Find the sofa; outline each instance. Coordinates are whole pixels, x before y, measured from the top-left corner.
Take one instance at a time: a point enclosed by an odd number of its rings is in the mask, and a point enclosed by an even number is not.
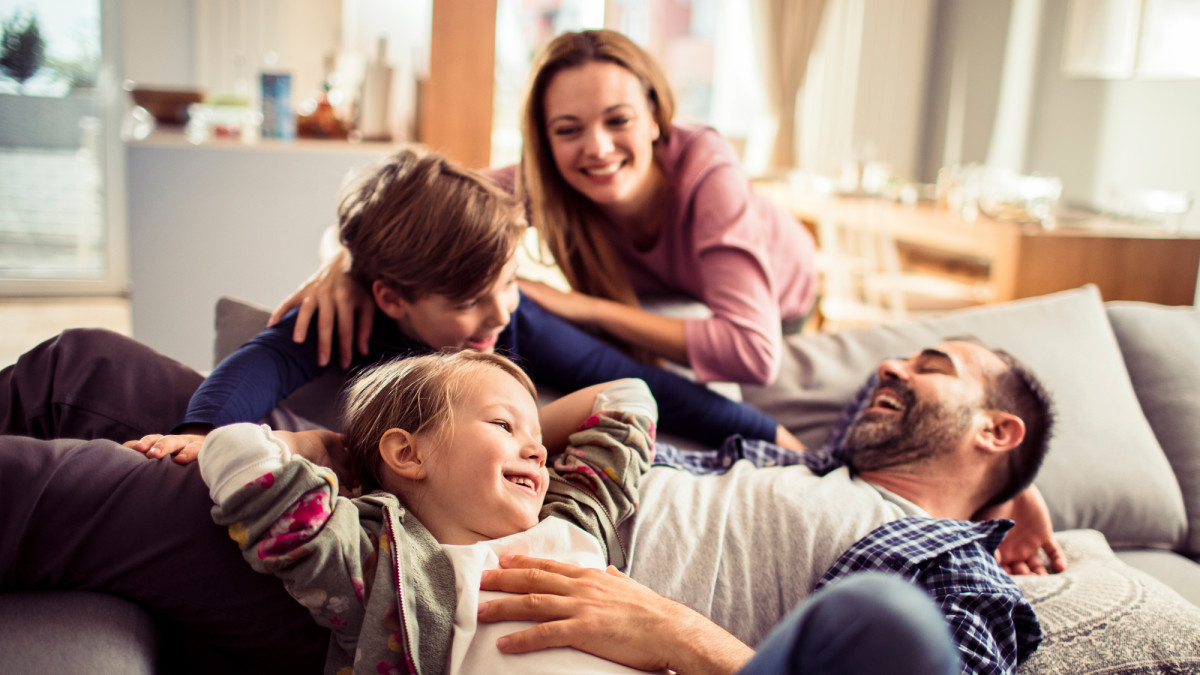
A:
[[[956,312],[938,317],[833,333],[818,333],[789,337],[780,376],[772,386],[742,386],[743,399],[775,416],[809,446],[819,445],[846,403],[880,359],[909,352],[952,336],[971,335],[1014,354],[1036,370],[1057,401],[1058,426],[1037,484],[1045,497],[1060,541],[1068,555],[1071,569],[1059,575],[1017,578],[1041,618],[1046,640],[1020,670],[1023,675],[1046,673],[1200,673],[1200,413],[1200,309],[1104,301],[1093,286],[1060,293]],[[21,592],[0,595],[0,662],[7,672],[156,672],[154,623],[143,610],[121,599],[84,592]],[[217,304],[217,360],[264,326],[266,311],[225,298]],[[338,383],[336,374],[296,392],[286,403],[295,413],[321,423],[333,424],[328,406],[319,404]]]

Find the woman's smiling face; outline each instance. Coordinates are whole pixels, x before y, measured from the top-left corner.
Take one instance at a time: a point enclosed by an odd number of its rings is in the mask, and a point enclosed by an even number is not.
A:
[[[545,130],[558,172],[570,186],[602,208],[618,210],[637,202],[649,188],[648,176],[654,171],[653,142],[659,138],[660,131],[641,82],[632,72],[617,64],[604,61],[593,61],[557,73],[548,83],[543,98]]]

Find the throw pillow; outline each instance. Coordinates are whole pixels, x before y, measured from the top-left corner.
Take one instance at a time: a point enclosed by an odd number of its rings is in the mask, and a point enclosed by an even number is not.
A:
[[[1200,555],[1200,416],[1196,415],[1200,408],[1200,312],[1193,308],[1177,308],[1141,303],[1108,303],[1107,312],[1142,408],[1177,477],[1183,494],[1189,527],[1185,548],[1188,552]]]
[[[1154,578],[1118,560],[1099,531],[1079,530],[1058,533],[1057,537],[1069,559],[1068,571],[1046,576],[1021,576],[1013,577],[1037,612],[1045,636],[1040,646],[1018,669],[1019,675],[1073,674],[1140,675],[1190,673],[1200,672],[1200,609]]]

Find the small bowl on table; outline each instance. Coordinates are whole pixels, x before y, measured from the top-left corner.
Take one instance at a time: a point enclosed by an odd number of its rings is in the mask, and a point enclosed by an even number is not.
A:
[[[143,108],[153,116],[158,123],[169,125],[182,125],[188,122],[188,106],[203,101],[203,93],[197,90],[189,89],[159,89],[134,87],[129,89],[130,93],[135,104]]]

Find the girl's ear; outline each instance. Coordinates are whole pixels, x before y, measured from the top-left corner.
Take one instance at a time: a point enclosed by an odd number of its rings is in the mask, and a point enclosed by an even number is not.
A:
[[[382,460],[387,467],[398,476],[413,481],[423,480],[428,473],[421,453],[414,436],[405,430],[397,428],[392,428],[385,432],[379,443],[379,448]]]
[[[377,306],[387,315],[394,320],[401,320],[406,314],[409,305],[402,295],[379,280],[374,280],[371,290]]]

